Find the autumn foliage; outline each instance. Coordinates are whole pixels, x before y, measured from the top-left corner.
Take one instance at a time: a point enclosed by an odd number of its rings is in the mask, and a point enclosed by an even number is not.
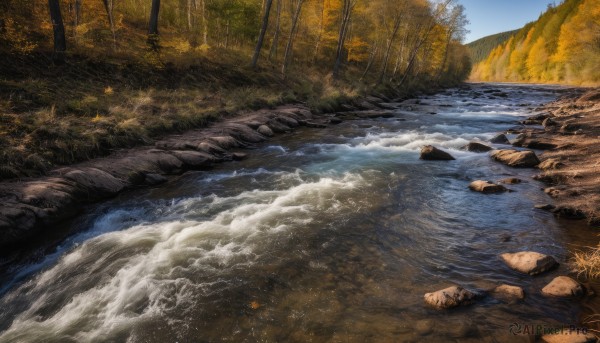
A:
[[[536,21],[527,25],[515,34],[506,42],[494,48],[487,58],[474,67],[471,78],[475,80],[488,81],[538,82],[578,84],[600,84],[600,24],[600,0],[566,0],[558,6],[550,6],[546,12]]]
[[[272,0],[267,7],[264,0],[161,0],[158,21],[158,44],[152,52],[147,45],[149,18],[153,0],[59,0],[67,39],[67,54],[81,54],[103,58],[107,56],[139,60],[159,65],[202,57],[215,58],[226,55],[251,56],[255,48],[265,11],[269,8],[267,29],[258,65],[287,70],[314,67],[323,71],[332,71],[335,63],[342,71],[343,77],[395,83],[410,78],[428,79],[438,81],[459,81],[467,77],[470,67],[466,51],[461,44],[466,20],[461,6],[455,4],[455,0],[374,0]],[[4,53],[25,54],[52,49],[52,25],[47,0],[4,0],[0,5],[0,42]],[[297,13],[297,25],[292,27]]]

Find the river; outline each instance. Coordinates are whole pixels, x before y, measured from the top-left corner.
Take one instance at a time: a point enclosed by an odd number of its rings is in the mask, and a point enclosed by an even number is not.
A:
[[[543,185],[531,179],[536,170],[510,168],[492,161],[488,155],[459,150],[472,140],[489,141],[495,134],[517,125],[519,120],[535,113],[533,108],[556,98],[563,89],[551,86],[473,85],[411,100],[395,109],[395,117],[347,121],[324,129],[302,128],[259,145],[246,160],[221,164],[208,171],[189,172],[159,187],[132,191],[94,207],[68,224],[68,230],[76,232],[63,241],[3,270],[0,279],[0,342],[283,342],[457,341],[466,342],[529,342],[529,336],[514,336],[508,331],[511,323],[555,325],[579,323],[590,300],[545,299],[539,290],[554,277],[569,272],[565,262],[559,269],[535,278],[517,273],[503,265],[499,253],[532,250],[549,254],[564,263],[575,247],[598,241],[594,232],[573,222],[558,222],[551,214],[533,209],[534,205],[552,201],[540,190]],[[476,291],[503,283],[524,287],[525,301],[508,303],[485,295],[473,305],[448,311],[437,311],[424,305],[423,294],[457,284]],[[522,178],[526,182],[509,186],[514,192],[487,196],[467,190],[472,179],[497,180],[511,176]],[[419,149],[428,143],[445,149],[458,158],[454,161],[419,161]],[[499,97],[482,91],[493,89],[505,93]]]

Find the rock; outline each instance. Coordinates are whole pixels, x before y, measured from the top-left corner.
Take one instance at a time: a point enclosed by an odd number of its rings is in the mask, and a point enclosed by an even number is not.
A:
[[[236,152],[232,154],[232,159],[235,161],[240,161],[245,159],[249,156],[246,153]]]
[[[193,151],[172,151],[171,153],[180,160],[187,166],[196,168],[201,167],[207,167],[212,165],[215,160],[215,157],[209,154],[203,152]]]
[[[586,217],[585,213],[581,210],[573,207],[567,206],[561,206],[553,209],[552,211],[557,217],[574,220],[579,220],[586,219]]]
[[[564,276],[558,276],[542,289],[542,294],[547,296],[564,297],[575,297],[580,296],[584,294],[584,289],[582,285],[578,282],[570,277]]]
[[[424,299],[427,304],[437,309],[447,309],[471,303],[475,299],[475,294],[459,286],[453,286],[448,288],[434,292],[425,294]]]
[[[230,136],[216,136],[214,137],[210,137],[209,140],[210,141],[221,148],[221,149],[228,150],[232,148],[236,148],[240,146],[239,142],[237,140]]]
[[[277,120],[283,124],[291,128],[294,128],[300,126],[299,121],[293,118],[288,115],[279,115],[279,116],[275,118]]]
[[[274,136],[274,132],[266,125],[260,125],[257,130],[257,132],[264,136],[269,137],[270,137]]]
[[[421,320],[417,321],[414,327],[414,329],[419,335],[424,336],[431,334],[433,332],[434,322],[430,320]]]
[[[499,183],[508,184],[513,184],[511,185],[518,184],[522,183],[522,180],[518,178],[514,177],[509,177],[511,178],[506,178],[499,181]]]
[[[571,331],[570,329],[566,329],[556,334],[545,335],[541,337],[542,341],[548,343],[593,343],[598,342],[597,337],[583,329],[579,329],[579,332],[575,331]]]
[[[521,287],[503,284],[495,288],[492,292],[495,295],[499,297],[503,300],[520,300],[524,299],[525,295],[524,291]]]
[[[504,186],[492,183],[493,182],[478,180],[477,181],[473,181],[469,186],[469,187],[472,191],[481,192],[487,194],[495,193],[499,193],[507,191],[507,190]]]
[[[421,150],[421,152],[420,159],[425,160],[455,160],[455,158],[448,153],[430,145],[426,146],[424,146]]]
[[[106,172],[95,168],[82,168],[78,169],[66,168],[56,170],[56,173],[76,183],[80,187],[84,189],[95,197],[101,197],[107,195],[114,195],[121,191],[125,187],[125,183]]]
[[[555,209],[557,207],[551,204],[537,204],[539,205],[535,205],[534,208],[537,209],[548,211],[551,211]]]
[[[495,160],[505,164],[512,167],[523,168],[533,167],[537,166],[540,162],[536,154],[532,151],[503,150],[499,150],[492,152],[491,157]]]
[[[546,170],[551,170],[558,169],[564,166],[564,163],[563,163],[556,159],[550,158],[541,162],[538,166],[539,169]]]
[[[145,177],[144,183],[145,183],[149,185],[158,185],[167,182],[168,180],[167,178],[161,175],[152,173],[148,173],[150,174],[146,174]]]
[[[356,107],[363,110],[375,110],[379,109],[379,107],[365,100],[355,104]]]
[[[270,119],[266,124],[273,132],[278,133],[286,133],[291,131],[291,128],[285,124],[284,124],[280,121],[276,119]]]
[[[341,124],[344,121],[341,119],[336,117],[332,117],[329,119],[329,123],[333,125]]]
[[[551,118],[547,118],[542,122],[542,126],[544,126],[546,128],[553,127],[557,126],[557,125],[556,121]]]
[[[498,144],[510,144],[510,142],[507,137],[503,134],[499,134],[490,140],[491,143]]]
[[[493,150],[494,149],[486,145],[476,142],[470,142],[470,143],[463,147],[461,149],[473,152],[481,153],[486,152]]]
[[[307,127],[314,128],[325,128],[328,126],[325,124],[312,121],[301,121],[301,124]]]
[[[525,140],[520,146],[531,149],[544,150],[551,150],[556,148],[558,146],[555,144],[547,141],[537,140]]]
[[[506,253],[501,255],[501,257],[508,266],[514,270],[531,275],[537,275],[553,268],[559,264],[553,257],[535,252],[519,252],[517,253]]]

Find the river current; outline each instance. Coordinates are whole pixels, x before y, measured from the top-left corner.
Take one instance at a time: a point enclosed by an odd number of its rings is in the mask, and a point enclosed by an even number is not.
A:
[[[396,105],[395,117],[346,121],[326,129],[302,128],[259,145],[245,161],[226,163],[206,171],[189,172],[157,188],[133,191],[89,209],[85,214],[67,224],[72,235],[31,258],[12,263],[0,273],[0,342],[407,342],[530,342],[530,337],[512,334],[510,324],[557,326],[578,324],[592,301],[548,299],[541,296],[540,289],[554,277],[569,272],[565,262],[576,247],[597,243],[595,233],[574,223],[559,223],[551,214],[534,209],[534,205],[552,202],[540,189],[544,186],[531,178],[536,170],[510,168],[492,161],[489,156],[459,149],[471,141],[487,142],[497,133],[519,125],[518,121],[535,113],[535,107],[555,99],[563,89],[549,86],[493,85],[472,85]],[[505,283],[520,286],[526,291],[525,301],[508,303],[487,295],[468,307],[439,312],[424,305],[423,294],[456,284],[477,291]],[[536,277],[519,274],[501,263],[499,253],[532,250],[552,255],[562,264],[558,270]],[[509,186],[514,192],[487,196],[467,190],[469,182],[478,179],[495,181],[515,175],[526,182]],[[419,149],[428,143],[444,149],[456,157],[455,161],[419,161]]]

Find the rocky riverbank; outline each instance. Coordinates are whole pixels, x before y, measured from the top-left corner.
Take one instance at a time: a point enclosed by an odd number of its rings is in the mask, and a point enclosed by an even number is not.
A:
[[[60,222],[75,216],[88,204],[112,197],[128,189],[156,185],[167,181],[170,175],[179,175],[188,170],[200,170],[209,168],[216,163],[242,159],[247,156],[242,150],[249,149],[275,135],[288,132],[299,126],[322,128],[339,123],[343,120],[361,117],[375,118],[389,115],[382,104],[391,100],[371,96],[344,106],[343,113],[316,116],[304,105],[289,105],[246,113],[215,123],[207,128],[188,131],[183,134],[166,136],[150,146],[119,150],[109,156],[53,170],[45,177],[0,182],[0,246],[6,252],[17,248],[42,231],[51,230]]]
[[[544,208],[553,212],[559,217],[571,219],[585,219],[591,226],[600,226],[600,89],[585,91],[576,90],[549,104],[538,109],[542,113],[523,122],[527,127],[522,131],[513,144],[518,147],[545,150],[540,156],[541,162],[538,166],[541,173],[534,178],[548,185],[543,191],[554,199],[555,204]]]

